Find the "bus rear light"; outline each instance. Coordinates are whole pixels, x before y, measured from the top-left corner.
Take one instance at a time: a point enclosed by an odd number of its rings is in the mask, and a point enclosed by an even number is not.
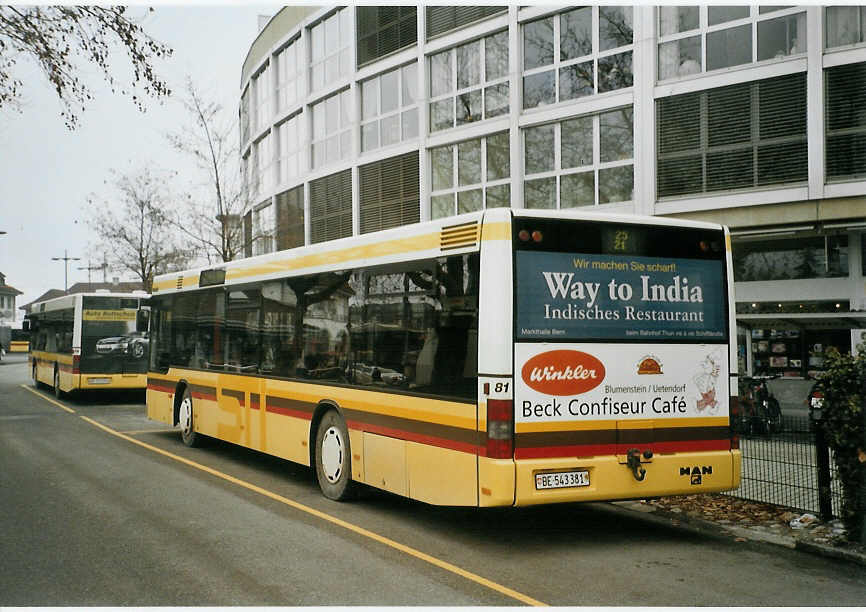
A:
[[[519,239],[524,242],[527,242],[530,238],[530,233],[526,230],[520,230],[518,234]]]
[[[513,408],[513,400],[505,400],[489,399],[487,403],[487,443],[486,447],[487,457],[501,459],[513,457],[513,437],[514,431]]]
[[[729,419],[730,441],[730,446],[733,451],[739,449],[739,436],[736,432],[741,416],[741,410],[742,410],[738,396],[731,396],[729,402]]]
[[[73,355],[72,364],[72,375],[80,375],[80,355]]]

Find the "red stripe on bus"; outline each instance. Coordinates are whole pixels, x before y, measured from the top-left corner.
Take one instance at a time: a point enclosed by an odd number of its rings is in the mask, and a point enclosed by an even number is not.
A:
[[[481,449],[474,445],[453,440],[444,439],[417,433],[408,432],[403,430],[393,429],[388,427],[355,421],[348,421],[347,426],[351,429],[378,434],[418,443],[474,454],[479,453]]]
[[[587,457],[605,455],[626,454],[624,448],[615,444],[602,444],[598,445],[582,445],[528,448],[516,448],[515,459],[556,458],[573,457]],[[649,449],[655,452],[669,453],[674,452],[690,452],[730,450],[730,440],[725,439],[721,440],[700,440],[661,442],[647,442],[641,450]]]
[[[167,387],[159,385],[153,384],[148,384],[147,389],[151,390],[170,394],[174,392],[174,387]]]
[[[211,401],[217,401],[216,395],[211,393],[204,393],[196,391],[191,391],[191,397],[195,399],[199,399]]]
[[[312,413],[304,411],[296,410],[268,403],[266,406],[266,412],[271,412],[277,414],[299,418],[309,421],[312,420]]]

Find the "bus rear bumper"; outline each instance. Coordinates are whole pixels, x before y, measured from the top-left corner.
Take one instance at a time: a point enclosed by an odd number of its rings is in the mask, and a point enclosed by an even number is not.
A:
[[[655,455],[651,460],[640,463],[647,473],[640,482],[621,456],[515,460],[516,476],[515,506],[584,501],[630,499],[724,491],[738,488],[740,480],[741,455],[739,450],[727,451],[711,451]],[[588,485],[557,488],[537,488],[537,475],[587,471]],[[552,478],[540,479],[543,484],[551,484]]]
[[[145,389],[147,385],[147,378],[146,374],[117,374],[83,373],[79,375],[79,389]]]

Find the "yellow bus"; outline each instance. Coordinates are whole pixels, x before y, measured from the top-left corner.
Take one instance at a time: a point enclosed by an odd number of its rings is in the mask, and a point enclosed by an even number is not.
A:
[[[325,497],[341,501],[362,483],[432,504],[482,507],[633,498],[727,490],[739,486],[741,455],[729,425],[736,387],[730,235],[723,226],[666,219],[556,211],[494,209],[278,252],[155,278],[151,301],[151,351],[147,395],[147,417],[179,427],[183,442],[191,446],[210,436],[312,467]]]
[[[29,354],[28,358],[33,382],[36,386],[47,385],[53,389],[56,396],[81,390],[94,389],[144,389],[147,385],[147,359],[149,348],[146,301],[149,296],[144,292],[122,293],[97,292],[67,295],[33,304],[25,319],[24,329],[30,333]]]

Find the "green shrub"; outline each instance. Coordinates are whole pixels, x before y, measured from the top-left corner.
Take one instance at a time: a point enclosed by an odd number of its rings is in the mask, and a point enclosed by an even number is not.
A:
[[[825,434],[829,447],[833,450],[838,476],[841,482],[843,496],[841,518],[847,529],[849,540],[858,541],[862,537],[861,522],[866,514],[866,491],[861,492],[866,474],[866,464],[860,461],[866,446],[866,428],[863,410],[863,384],[866,379],[866,345],[860,345],[857,355],[841,354],[834,348],[830,348],[825,356],[826,373],[822,376],[817,386],[824,394],[822,415]]]

